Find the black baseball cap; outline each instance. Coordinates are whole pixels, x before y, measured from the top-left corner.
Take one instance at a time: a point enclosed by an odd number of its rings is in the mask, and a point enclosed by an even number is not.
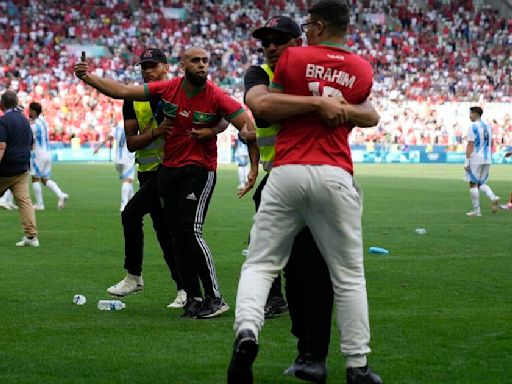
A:
[[[284,16],[274,16],[267,21],[264,26],[255,30],[252,34],[253,37],[257,39],[261,39],[265,37],[268,33],[275,32],[285,33],[290,35],[295,38],[299,37],[302,33],[300,28],[298,24],[294,22],[291,18]]]
[[[159,62],[167,64],[167,59],[163,51],[157,48],[146,48],[142,54],[141,53],[140,59],[137,65],[139,65],[146,62]]]

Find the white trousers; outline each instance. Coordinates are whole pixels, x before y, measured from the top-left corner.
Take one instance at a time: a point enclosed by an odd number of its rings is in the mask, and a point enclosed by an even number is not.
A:
[[[263,191],[261,204],[256,214],[251,232],[247,259],[243,266],[237,292],[235,330],[251,329],[257,336],[264,322],[264,306],[273,280],[287,263],[295,236],[307,225],[310,229],[317,244],[328,266],[332,282],[336,307],[337,324],[341,335],[341,352],[347,356],[363,356],[370,352],[369,344],[370,336],[365,276],[364,275],[361,220],[362,210],[362,194],[350,174],[341,168],[332,166],[294,165],[286,165],[274,168]]]

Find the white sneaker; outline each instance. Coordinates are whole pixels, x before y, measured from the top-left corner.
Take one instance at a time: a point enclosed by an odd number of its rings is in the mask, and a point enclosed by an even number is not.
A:
[[[40,211],[45,210],[45,208],[43,204],[34,204],[33,206],[34,210],[36,210]]]
[[[492,213],[494,214],[498,211],[499,207],[500,197],[498,196],[497,195],[493,201],[492,200],[491,209]]]
[[[2,199],[0,199],[0,207],[1,207],[7,210],[11,210],[13,209],[12,204],[11,204],[8,202]]]
[[[60,198],[59,196],[58,203],[58,209],[64,209],[67,201],[69,199],[69,195],[64,193]]]
[[[125,278],[118,283],[108,288],[107,291],[110,294],[114,296],[123,297],[128,295],[132,293],[138,292],[143,290],[144,286],[143,278],[141,276],[137,276],[128,274]]]
[[[185,291],[183,290],[179,290],[175,299],[173,302],[167,305],[167,308],[183,308],[185,305],[187,301],[187,295]]]
[[[469,217],[478,217],[482,216],[481,213],[482,212],[474,211],[471,211],[466,213],[466,215]]]
[[[39,247],[39,241],[37,237],[32,237],[34,238],[30,239],[25,236],[23,236],[22,240],[16,243],[16,246],[20,247],[27,246],[35,247]]]
[[[500,205],[499,207],[500,209],[507,210],[512,210],[512,203],[506,203],[508,204]]]

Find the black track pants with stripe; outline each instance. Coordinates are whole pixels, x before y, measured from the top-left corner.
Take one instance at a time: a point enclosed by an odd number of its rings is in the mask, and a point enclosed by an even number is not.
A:
[[[215,268],[212,254],[203,236],[202,227],[216,182],[216,173],[196,165],[187,165],[182,167],[169,167],[161,166],[158,172],[158,191],[164,209],[166,221],[171,235],[175,242],[176,260],[184,288],[189,298],[198,297],[203,297],[200,284],[202,284],[206,296],[215,297],[221,297],[217,281]]]

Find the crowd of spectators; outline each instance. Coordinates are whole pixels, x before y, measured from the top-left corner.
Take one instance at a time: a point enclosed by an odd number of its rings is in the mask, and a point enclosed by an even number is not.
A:
[[[376,128],[355,128],[350,136],[351,144],[379,143],[384,145],[397,144],[404,146],[423,145],[440,145],[449,146],[451,150],[462,151],[465,144],[464,140],[470,124],[469,117],[469,108],[474,104],[469,102],[446,102],[442,104],[422,101],[407,100],[399,101],[382,98],[373,100],[381,114],[381,119]],[[484,110],[484,119],[492,126],[494,150],[506,149],[512,145],[512,123],[510,103],[480,103]]]
[[[20,0],[0,0],[0,91],[8,88],[18,91],[24,106],[33,100],[42,102],[53,140],[67,142],[75,135],[82,143],[100,140],[111,126],[121,120],[121,102],[100,95],[74,78],[72,69],[83,47],[89,48],[89,61],[97,74],[131,83],[141,81],[140,70],[135,64],[144,47],[157,46],[167,51],[172,76],[179,75],[179,57],[184,48],[194,45],[206,48],[211,53],[210,78],[237,97],[241,97],[243,75],[249,65],[261,63],[262,58],[257,41],[249,37],[252,30],[260,26],[273,14],[287,14],[300,22],[305,16],[307,8],[306,0],[185,1],[177,0],[86,0],[79,2]],[[439,106],[448,102],[466,102],[484,103],[512,101],[512,19],[504,18],[488,7],[476,9],[471,0],[350,0],[352,8],[351,25],[347,38],[347,45],[371,62],[374,68],[375,80],[372,99],[383,116],[377,129],[355,130],[352,142],[391,140],[396,143],[425,144],[458,144],[468,116],[454,123],[439,113]],[[502,144],[511,144],[512,128],[509,115],[492,116]],[[421,8],[419,3],[427,3],[428,8]]]

